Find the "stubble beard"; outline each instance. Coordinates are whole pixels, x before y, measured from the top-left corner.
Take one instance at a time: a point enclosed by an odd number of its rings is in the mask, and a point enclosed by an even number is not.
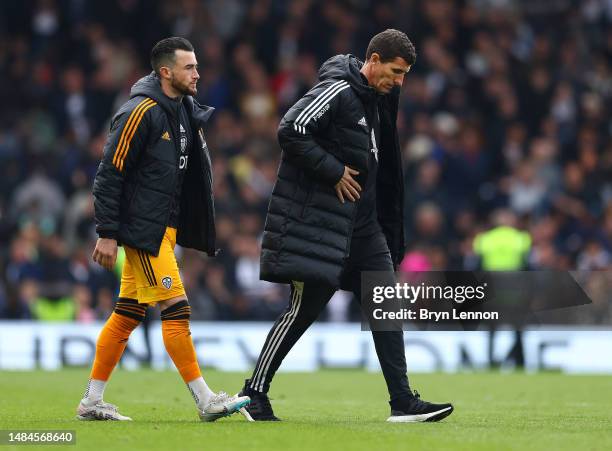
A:
[[[185,95],[189,95],[193,96],[197,94],[197,87],[191,88],[189,84],[181,84],[173,77],[171,81],[171,84],[173,88],[183,96]]]

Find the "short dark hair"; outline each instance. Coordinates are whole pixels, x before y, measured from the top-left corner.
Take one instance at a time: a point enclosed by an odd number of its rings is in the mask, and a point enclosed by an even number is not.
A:
[[[151,65],[153,70],[159,75],[159,69],[163,66],[173,65],[176,59],[175,50],[183,50],[193,52],[194,50],[193,46],[187,39],[180,37],[168,37],[156,43],[151,52]]]
[[[369,60],[373,53],[378,53],[382,63],[391,61],[398,57],[402,57],[409,66],[413,65],[416,60],[416,51],[413,44],[404,32],[394,29],[388,29],[377,34],[371,39],[366,52],[366,60]]]

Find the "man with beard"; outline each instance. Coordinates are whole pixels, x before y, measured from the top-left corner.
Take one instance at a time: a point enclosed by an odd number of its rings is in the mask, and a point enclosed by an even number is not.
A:
[[[99,236],[92,259],[110,271],[116,262],[118,244],[124,246],[126,257],[122,273],[120,293],[114,311],[104,326],[97,341],[95,358],[86,392],[77,409],[77,418],[83,420],[131,420],[118,412],[117,407],[103,401],[103,393],[112,371],[120,359],[130,334],[142,322],[148,305],[160,306],[164,346],[194,398],[201,421],[212,421],[231,414],[248,404],[249,397],[229,396],[223,392],[215,393],[208,387],[201,374],[189,328],[190,308],[179,273],[174,251],[176,244],[215,255],[215,228],[210,157],[202,128],[214,109],[199,104],[193,99],[199,77],[198,66],[193,47],[185,38],[171,37],[157,43],[151,51],[152,73],[138,81],[132,88],[130,98],[113,117],[103,157],[96,175],[93,188],[96,228]]]
[[[267,215],[262,245],[261,279],[291,284],[291,302],[269,332],[251,377],[246,382],[241,394],[250,396],[251,404],[243,410],[248,419],[259,421],[276,421],[267,393],[274,375],[286,355],[323,309],[337,288],[350,289],[361,302],[361,272],[380,271],[389,275],[389,284],[394,284],[393,272],[404,253],[403,220],[403,173],[396,125],[400,88],[416,57],[414,46],[403,32],[389,29],[374,36],[369,44],[364,63],[352,55],[338,55],[325,62],[319,72],[320,82],[290,108],[280,123],[278,137],[283,153]],[[373,330],[374,344],[390,396],[391,413],[388,422],[439,421],[453,411],[452,404],[434,404],[423,401],[409,388],[402,329]]]

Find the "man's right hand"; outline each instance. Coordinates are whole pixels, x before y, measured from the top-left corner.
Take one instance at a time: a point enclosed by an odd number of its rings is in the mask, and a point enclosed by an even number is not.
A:
[[[359,172],[345,165],[344,173],[342,177],[339,181],[335,186],[335,190],[338,198],[343,204],[345,201],[345,197],[351,201],[355,201],[360,198],[361,187],[357,181],[352,177],[359,174]]]
[[[108,270],[112,270],[115,264],[117,256],[117,250],[118,246],[116,240],[111,238],[98,238],[92,257],[94,262],[99,264]]]

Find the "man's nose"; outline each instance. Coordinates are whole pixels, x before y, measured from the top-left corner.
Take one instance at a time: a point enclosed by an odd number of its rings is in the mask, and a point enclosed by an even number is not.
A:
[[[396,76],[394,81],[395,85],[399,86],[400,87],[402,86],[404,78],[404,74],[401,74]]]

